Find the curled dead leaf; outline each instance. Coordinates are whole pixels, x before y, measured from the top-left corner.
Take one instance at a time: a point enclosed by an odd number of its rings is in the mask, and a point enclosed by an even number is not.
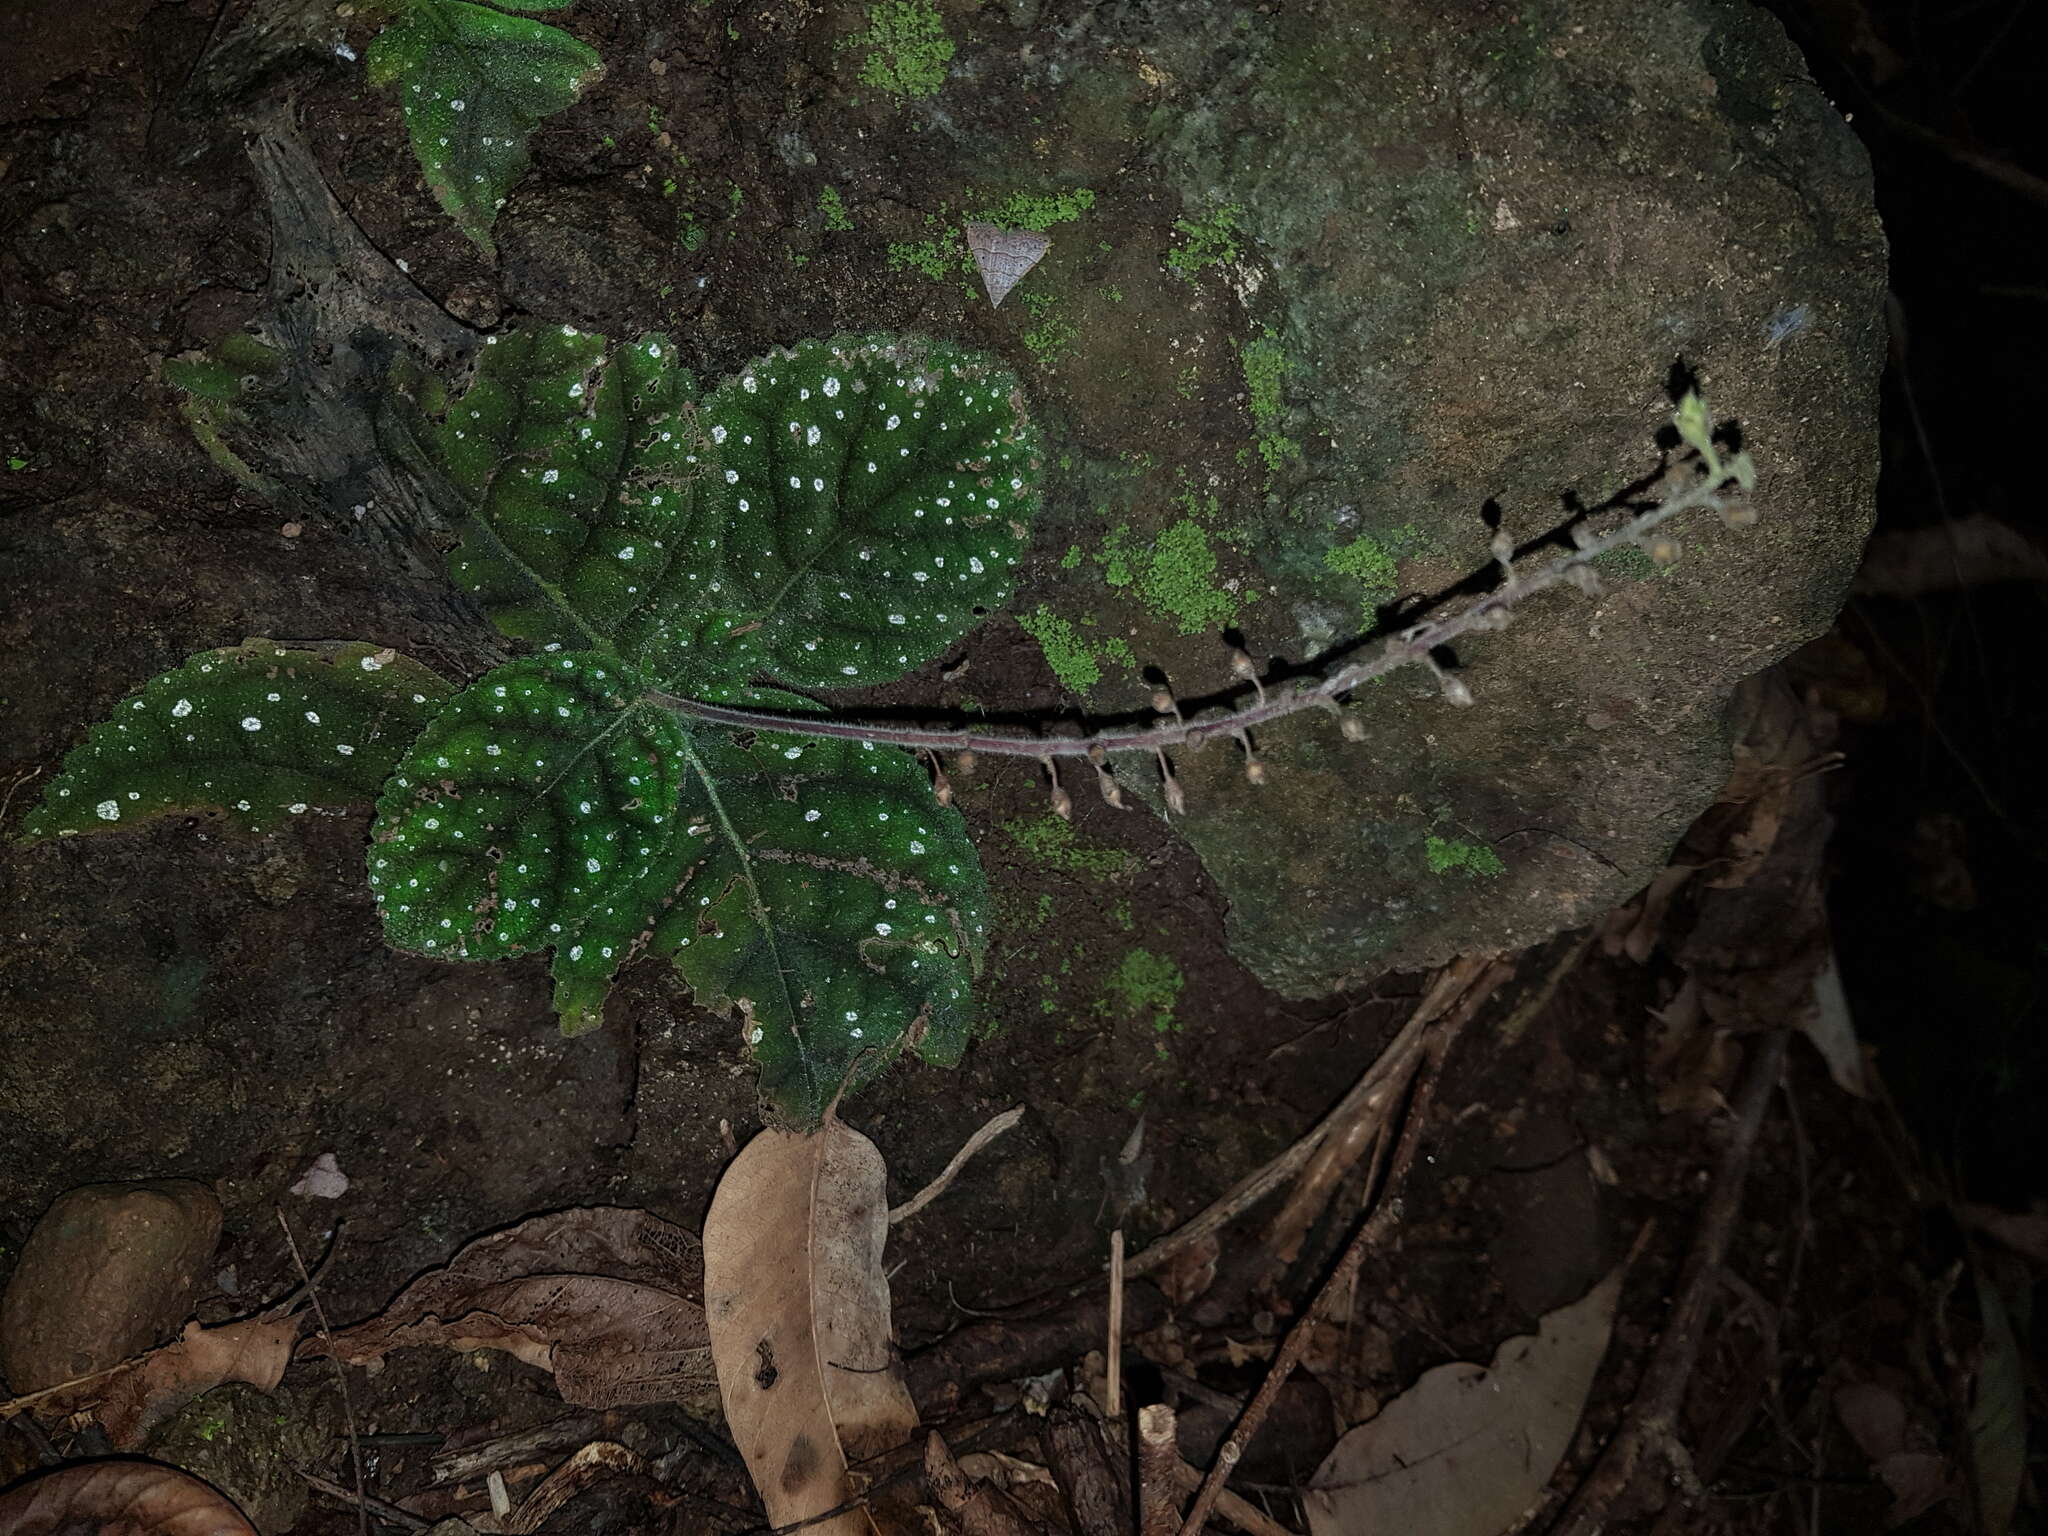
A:
[[[308,1358],[330,1353],[351,1364],[369,1364],[393,1348],[434,1345],[457,1349],[492,1348],[552,1372],[563,1400],[593,1409],[652,1402],[707,1402],[714,1379],[702,1307],[702,1254],[695,1235],[646,1211],[615,1207],[583,1207],[537,1217],[466,1244],[447,1265],[412,1282],[381,1314],[321,1339],[308,1339],[299,1352]]]
[[[255,1528],[227,1498],[205,1482],[175,1468],[140,1460],[112,1460],[61,1467],[19,1483],[0,1495],[0,1531],[9,1536],[256,1536]]]
[[[281,1379],[299,1332],[300,1316],[257,1318],[209,1329],[190,1322],[180,1338],[108,1369],[15,1401],[22,1404],[32,1401],[40,1412],[55,1416],[90,1415],[102,1426],[116,1450],[136,1449],[152,1429],[194,1398],[227,1382],[246,1382],[268,1393]]]

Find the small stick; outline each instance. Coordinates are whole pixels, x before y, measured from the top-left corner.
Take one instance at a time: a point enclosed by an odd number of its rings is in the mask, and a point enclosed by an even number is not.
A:
[[[1332,1297],[1350,1288],[1365,1256],[1401,1218],[1402,1204],[1395,1194],[1412,1167],[1448,1049],[1474,1010],[1460,1009],[1453,1013],[1446,1028],[1436,1034],[1428,1051],[1418,1054],[1409,1071],[1417,1079],[1397,1146],[1377,1201],[1359,1225],[1341,1258],[1287,1333],[1260,1388],[1221,1447],[1180,1529],[1180,1536],[1198,1536],[1245,1447],[1250,1444],[1308,1346],[1318,1320]]]
[[[1138,1469],[1141,1511],[1140,1536],[1173,1536],[1179,1527],[1178,1491],[1174,1469],[1181,1463],[1177,1449],[1177,1426],[1175,1410],[1166,1404],[1152,1404],[1138,1410]]]
[[[981,1126],[955,1154],[940,1174],[909,1200],[889,1211],[887,1220],[892,1226],[916,1214],[945,1191],[971,1158],[992,1141],[1012,1128],[1021,1120],[1025,1106],[1019,1105],[997,1115]]]
[[[1105,1413],[1111,1421],[1121,1420],[1121,1367],[1125,1238],[1120,1226],[1111,1234],[1107,1355],[1106,1360],[1107,1375]]]
[[[313,1309],[322,1341],[327,1347],[340,1390],[354,1473],[357,1518],[361,1536],[369,1536],[368,1512],[369,1508],[362,1452],[344,1366],[332,1346],[331,1331],[315,1286],[282,1208],[277,1206],[276,1214]]]
[[[374,1513],[381,1520],[417,1531],[429,1529],[434,1523],[390,1502],[358,1492],[353,1492],[341,1485],[305,1470],[299,1470],[297,1475],[314,1489],[346,1504],[355,1505],[360,1518],[367,1512]]]
[[[1178,1229],[1144,1248],[1127,1265],[1127,1274],[1135,1278],[1159,1269],[1182,1251],[1224,1227],[1300,1172],[1328,1136],[1352,1117],[1366,1101],[1381,1097],[1388,1083],[1404,1077],[1415,1052],[1422,1047],[1431,1025],[1455,1006],[1469,1001],[1474,1008],[1501,983],[1507,971],[1489,972],[1495,961],[1492,955],[1463,956],[1441,971],[1403,1028],[1361,1076],[1341,1101],[1293,1146],[1239,1182]]]
[[[1214,1514],[1255,1536],[1296,1536],[1292,1531],[1240,1496],[1226,1489],[1218,1495]],[[1177,1490],[1183,1495],[1193,1495],[1202,1484],[1203,1474],[1197,1469],[1176,1455],[1171,1471]]]
[[[1677,1298],[1622,1424],[1551,1529],[1550,1536],[1590,1536],[1608,1525],[1611,1508],[1627,1491],[1646,1451],[1674,1460],[1685,1455],[1675,1438],[1686,1390],[1696,1362],[1709,1309],[1722,1283],[1721,1269],[1739,1212],[1751,1159],[1773,1092],[1784,1067],[1787,1034],[1779,1029],[1756,1043],[1734,1101],[1733,1124],[1710,1192],[1698,1219],[1696,1239],[1686,1261]]]

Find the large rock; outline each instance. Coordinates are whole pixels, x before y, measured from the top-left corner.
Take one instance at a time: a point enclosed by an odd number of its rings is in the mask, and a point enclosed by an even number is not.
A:
[[[904,167],[901,125],[860,135],[895,147],[874,175],[916,180],[919,201],[972,212],[996,188],[1101,188],[999,315],[935,300],[911,323],[981,328],[1024,369],[1057,456],[1036,576],[1018,608],[1092,708],[1143,707],[1142,664],[1163,668],[1183,698],[1231,689],[1221,632],[1235,627],[1254,654],[1312,666],[1380,622],[1379,605],[1485,578],[1489,512],[1524,546],[1657,470],[1676,363],[1696,371],[1762,466],[1760,528],[1690,530],[1677,568],[1608,556],[1606,598],[1545,595],[1510,630],[1459,647],[1479,708],[1452,712],[1416,671],[1360,691],[1368,740],[1346,744],[1326,719],[1300,717],[1262,735],[1269,782],[1248,785],[1234,749],[1214,748],[1181,764],[1191,809],[1178,823],[1227,897],[1232,947],[1266,982],[1287,995],[1315,994],[1474,947],[1525,944],[1586,920],[1644,881],[1726,777],[1730,690],[1831,622],[1871,517],[1885,257],[1863,152],[1774,19],[1742,3],[1460,7],[1356,1],[1259,6],[1168,0],[962,52],[943,96],[910,111],[946,151]],[[822,106],[806,125],[842,161],[868,156]]]
[[[219,1241],[223,1209],[208,1187],[187,1179],[79,1186],[58,1197],[32,1231],[0,1302],[0,1367],[16,1392],[31,1392],[108,1367],[162,1341],[184,1320],[203,1268]]]

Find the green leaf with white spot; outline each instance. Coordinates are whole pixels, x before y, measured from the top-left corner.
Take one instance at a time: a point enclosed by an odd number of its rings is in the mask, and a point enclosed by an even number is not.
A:
[[[251,639],[239,646],[205,652],[143,686],[71,752],[19,829],[24,840],[126,827],[168,814],[216,810],[251,828],[266,828],[309,810],[370,802],[400,756],[453,692],[436,673],[393,651],[354,641],[312,645]]]
[[[672,852],[686,736],[674,716],[639,701],[643,683],[616,660],[584,654],[525,658],[494,669],[452,701],[399,762],[380,800],[369,853],[369,877],[390,942],[401,948],[450,960],[493,959],[580,944],[585,927],[637,887]]]
[[[724,579],[741,594],[737,605],[771,676],[795,686],[863,686],[890,681],[936,655],[1008,598],[1038,499],[1040,448],[1014,377],[987,357],[923,338],[848,337],[778,349],[719,386],[702,408],[730,502],[723,545]]]
[[[398,766],[380,803],[368,874],[393,944],[440,959],[494,959],[552,947],[557,1010],[568,1033],[597,1026],[614,972],[641,950],[671,956],[705,1005],[737,1012],[762,1073],[762,1093],[786,1119],[809,1124],[849,1078],[871,1076],[908,1042],[930,1061],[955,1062],[972,1032],[971,982],[985,953],[984,884],[959,814],[936,803],[922,769],[904,752],[852,743],[695,727],[643,702],[642,681],[611,658],[573,652],[525,659],[494,670],[450,704]]]
[[[695,402],[694,382],[665,337],[649,336],[605,359],[605,338],[564,326],[514,332],[484,349],[473,384],[429,430],[427,444],[444,476],[470,507],[461,543],[450,555],[450,572],[506,633],[549,649],[608,649],[670,688],[686,691],[743,676],[759,661],[744,641],[717,643],[743,624],[723,598],[717,558],[726,499],[709,493],[715,474]]]
[[[604,339],[566,326],[518,332],[485,349],[473,384],[428,435],[440,468],[474,513],[450,569],[507,633],[548,647],[611,649],[669,689],[711,698],[758,672],[801,688],[884,683],[931,659],[1007,598],[1038,498],[1040,451],[1015,379],[989,358],[922,338],[845,337],[780,349],[750,364],[699,403],[666,338],[651,335],[606,357]]]
[[[603,68],[596,51],[560,29],[512,12],[559,9],[564,0],[528,0],[496,8],[463,0],[405,0],[399,16],[370,44],[365,63],[371,84],[397,86],[414,152],[438,203],[488,256],[496,253],[490,232],[500,204],[528,166],[528,138],[542,119],[571,105]]]
[[[504,632],[537,648],[452,696],[430,673],[367,647],[217,653],[159,681],[77,752],[38,831],[99,829],[169,808],[223,803],[257,825],[289,810],[358,798],[382,782],[366,871],[392,945],[451,962],[551,953],[557,1012],[569,1034],[597,1025],[618,968],[643,951],[671,958],[704,1004],[736,1014],[780,1117],[811,1124],[841,1087],[870,1077],[907,1046],[934,1062],[956,1061],[973,1031],[972,981],[985,957],[985,883],[959,814],[937,804],[922,766],[903,751],[705,722],[677,697],[800,714],[821,707],[798,690],[887,682],[932,659],[1006,599],[1037,502],[1040,451],[1015,380],[991,360],[936,341],[850,336],[773,351],[704,395],[660,335],[611,349],[603,338],[558,325],[497,337],[458,396],[427,386],[414,399],[413,468],[461,526],[450,572]],[[194,398],[232,400],[237,380],[217,368],[179,378]],[[185,753],[170,727],[191,718]]]
[[[986,884],[960,814],[935,802],[923,767],[900,749],[766,733],[749,738],[705,730],[692,744],[690,762],[697,793],[686,792],[686,838],[707,844],[703,859],[650,938],[650,949],[671,955],[703,1004],[736,1009],[760,1070],[762,1095],[788,1119],[815,1124],[841,1087],[874,1077],[906,1044],[937,1065],[957,1063],[974,1029],[972,982],[986,955]]]

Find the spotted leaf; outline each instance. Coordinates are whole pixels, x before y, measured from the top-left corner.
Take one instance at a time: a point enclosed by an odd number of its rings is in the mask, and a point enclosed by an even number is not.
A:
[[[786,1119],[809,1124],[849,1076],[870,1076],[909,1042],[932,1061],[956,1061],[972,1029],[971,981],[985,950],[983,881],[958,813],[936,805],[920,766],[898,750],[774,734],[686,728],[676,717],[640,702],[640,681],[612,659],[571,653],[524,659],[494,670],[447,707],[397,767],[381,800],[368,871],[392,943],[439,959],[492,959],[552,948],[557,1010],[570,1033],[597,1025],[614,972],[640,950],[671,956],[706,1005],[737,1012],[762,1072],[762,1093]]]
[[[754,361],[699,404],[666,339],[654,335],[605,357],[604,339],[564,326],[517,333],[486,349],[474,384],[433,430],[432,444],[452,485],[470,500],[474,520],[450,567],[508,633],[561,649],[611,648],[672,690],[713,698],[758,671],[797,687],[883,683],[928,660],[1005,600],[1038,497],[1039,449],[1014,379],[990,360],[934,341],[865,336],[806,342]]]
[[[166,814],[214,810],[255,829],[310,810],[369,803],[399,757],[441,707],[453,690],[426,667],[392,651],[353,641],[307,646],[253,639],[239,646],[201,653],[127,698],[72,751],[20,828],[27,839],[130,826]]]
[[[959,812],[936,804],[923,768],[905,752],[858,743],[768,734],[741,736],[706,731],[692,742],[685,837],[705,847],[687,885],[653,930],[649,948],[671,955],[703,1004],[735,1010],[758,1063],[763,1096],[793,1123],[814,1124],[843,1084],[868,1080],[906,1046],[939,1065],[957,1062],[973,1031],[972,981],[985,956],[985,882]]]
[[[369,853],[369,879],[391,944],[449,960],[496,959],[552,948],[578,952],[591,921],[619,916],[615,908],[657,871],[666,871],[674,847],[686,735],[673,716],[639,702],[641,680],[613,659],[583,653],[522,659],[492,670],[448,705],[398,763],[379,802]],[[580,1014],[563,1020],[570,1033],[588,1020]]]
[[[490,231],[506,194],[528,167],[528,136],[542,119],[569,106],[602,70],[596,51],[560,29],[512,12],[558,9],[566,0],[531,0],[494,7],[457,0],[405,0],[398,16],[370,45],[365,62],[371,84],[397,86],[411,142],[427,182],[440,205],[486,254],[495,254]]]
[[[725,516],[723,580],[741,594],[736,604],[770,675],[795,686],[863,686],[889,681],[931,658],[1007,599],[1038,498],[1039,446],[1014,378],[986,357],[922,338],[844,337],[771,352],[719,386],[702,410],[731,506]]]
[[[733,609],[720,557],[726,499],[706,489],[718,480],[695,404],[693,382],[664,336],[648,336],[605,359],[605,338],[562,325],[512,333],[484,349],[471,387],[429,431],[429,450],[470,511],[449,569],[506,633],[554,650],[610,649],[671,690],[710,693],[760,664]]]

